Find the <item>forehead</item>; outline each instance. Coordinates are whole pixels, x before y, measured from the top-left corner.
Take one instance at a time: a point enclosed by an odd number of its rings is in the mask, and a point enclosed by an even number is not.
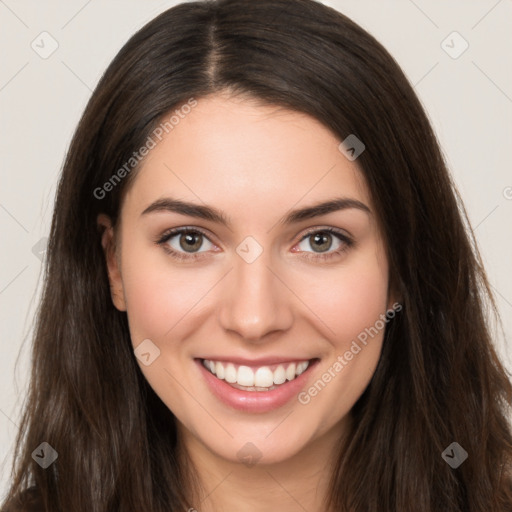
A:
[[[179,119],[148,154],[142,164],[126,195],[125,202],[128,208],[142,209],[154,200],[167,195],[193,201],[216,205],[232,213],[262,214],[290,208],[295,204],[302,206],[332,197],[347,196],[369,204],[370,200],[363,176],[356,163],[345,158],[338,148],[340,140],[319,121],[308,115],[276,106],[263,105],[256,101],[220,95],[197,99],[197,105]]]

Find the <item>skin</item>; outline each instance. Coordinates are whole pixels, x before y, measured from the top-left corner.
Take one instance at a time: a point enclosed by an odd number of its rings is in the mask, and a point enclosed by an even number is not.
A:
[[[318,121],[304,114],[243,99],[219,94],[198,100],[198,105],[150,151],[124,198],[115,232],[107,216],[100,215],[97,222],[105,229],[102,240],[105,251],[114,305],[127,313],[134,349],[147,338],[159,348],[161,354],[148,366],[138,364],[153,389],[175,415],[180,442],[196,466],[205,494],[191,497],[190,507],[202,511],[266,511],[279,505],[280,511],[323,511],[333,454],[350,427],[350,410],[369,383],[381,355],[383,329],[305,406],[295,398],[275,411],[257,414],[229,408],[212,395],[193,358],[209,355],[236,355],[249,358],[288,354],[291,360],[319,357],[321,361],[309,376],[306,391],[348,350],[359,334],[378,320],[394,302],[388,291],[388,261],[369,193],[359,168],[338,150],[340,140]],[[197,251],[203,256],[199,260],[175,260],[156,240],[168,229],[184,226],[200,227],[208,236]],[[232,221],[231,227],[165,210],[140,215],[153,202],[166,196],[216,208]],[[370,213],[355,208],[345,209],[289,225],[279,222],[288,212],[338,197],[354,198],[368,206]],[[334,252],[345,244],[332,235],[330,248],[316,247],[313,234],[304,239],[308,229],[337,228],[356,241],[339,255]],[[264,250],[250,265],[236,253],[236,247],[248,236],[252,236]],[[262,454],[256,465],[248,468],[236,454],[250,440]],[[167,243],[180,252],[180,234]],[[331,260],[315,259],[321,251],[332,254]]]

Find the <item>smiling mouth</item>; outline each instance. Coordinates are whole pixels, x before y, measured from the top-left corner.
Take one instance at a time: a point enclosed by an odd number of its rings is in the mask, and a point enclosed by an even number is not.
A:
[[[201,362],[208,371],[220,380],[223,380],[234,388],[246,391],[271,391],[295,379],[307,370],[310,366],[316,359],[303,360],[266,366],[252,367],[241,365],[237,365],[231,362],[215,361],[201,358]]]

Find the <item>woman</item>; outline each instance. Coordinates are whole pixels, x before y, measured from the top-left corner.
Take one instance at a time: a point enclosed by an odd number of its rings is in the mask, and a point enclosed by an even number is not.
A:
[[[482,511],[512,509],[510,467],[512,440],[507,413],[512,401],[511,383],[493,348],[485,307],[493,302],[480,260],[460,213],[458,199],[426,115],[398,65],[376,40],[340,13],[310,0],[222,0],[181,4],[161,14],[132,37],[110,65],[91,98],[69,149],[58,192],[49,244],[45,288],[34,341],[34,360],[30,396],[22,423],[12,485],[4,510],[70,510],[77,511],[260,510],[279,505],[280,510],[379,511]]]

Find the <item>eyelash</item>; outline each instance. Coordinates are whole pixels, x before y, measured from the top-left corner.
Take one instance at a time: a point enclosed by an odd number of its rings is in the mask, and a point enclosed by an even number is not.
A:
[[[212,243],[206,233],[199,228],[185,227],[171,229],[162,234],[160,238],[156,240],[156,244],[162,246],[167,253],[174,258],[181,261],[192,261],[201,259],[206,256],[202,253],[183,253],[170,248],[167,242],[175,236],[182,234],[200,234],[206,238]],[[315,228],[305,233],[303,237],[298,241],[296,245],[315,234],[322,233],[328,233],[338,238],[344,244],[336,251],[325,253],[304,253],[308,256],[303,256],[305,259],[326,261],[342,254],[355,245],[354,240],[340,231],[334,228],[329,227],[327,228]]]

